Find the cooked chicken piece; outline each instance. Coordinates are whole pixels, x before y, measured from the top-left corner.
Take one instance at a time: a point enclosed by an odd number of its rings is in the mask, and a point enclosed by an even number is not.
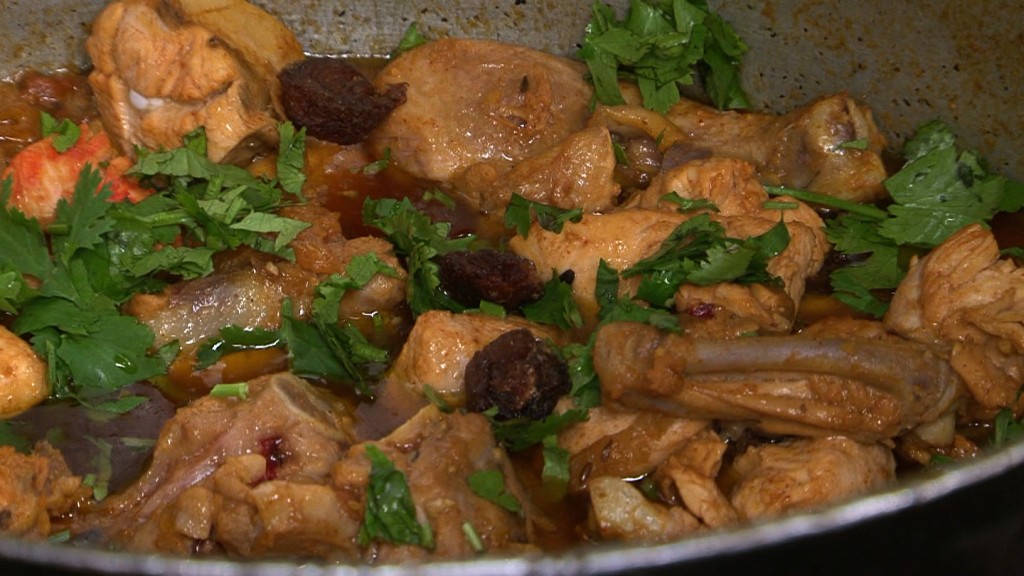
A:
[[[665,461],[667,457],[691,441],[709,426],[708,421],[670,417],[662,414],[601,407],[589,409],[587,420],[570,426],[559,434],[558,445],[568,451],[570,456],[569,491],[587,490],[590,480],[598,477],[609,476],[627,479],[639,478],[649,473]]]
[[[714,220],[721,222],[731,236],[742,238],[763,234],[782,219],[791,237],[786,249],[768,263],[768,271],[782,279],[784,291],[763,285],[742,286],[731,284],[704,286],[683,286],[676,296],[676,306],[686,327],[708,337],[726,338],[752,333],[784,334],[790,332],[797,305],[802,299],[807,279],[819,270],[830,247],[824,232],[824,222],[808,205],[787,196],[775,199],[787,209],[766,208],[769,197],[756,177],[754,166],[745,160],[713,157],[686,162],[657,175],[647,189],[631,200],[630,205],[646,208],[674,211],[677,205],[662,198],[671,193],[688,200],[711,202],[717,210],[708,212]]]
[[[242,253],[220,263],[214,273],[204,278],[174,284],[158,295],[135,295],[126,310],[153,329],[158,345],[177,339],[186,353],[205,340],[215,337],[222,327],[232,325],[253,328],[273,329],[279,326],[281,301],[286,297],[291,298],[294,313],[303,318],[308,314],[316,284],[331,273],[342,273],[355,256],[372,253],[395,269],[396,277],[378,273],[362,289],[346,292],[341,302],[339,321],[364,319],[369,315],[380,315],[388,332],[397,332],[404,321],[398,311],[405,297],[405,274],[387,241],[370,237],[347,239],[342,235],[336,214],[313,206],[286,209],[282,214],[311,223],[291,244],[296,256],[296,262],[277,261],[260,254]]]
[[[446,182],[472,164],[488,160],[518,161],[548,150],[584,126],[593,89],[584,79],[583,64],[525,47],[484,40],[440,39],[410,50],[388,64],[374,79],[379,91],[392,84],[407,83],[406,103],[398,107],[367,141],[379,158],[388,149],[394,164],[417,177]]]
[[[825,438],[788,440],[775,444],[765,444],[751,447],[733,461],[729,474],[735,481],[730,500],[743,519],[752,520],[774,517],[786,512],[817,507],[847,499],[881,487],[895,480],[895,460],[890,449],[876,443],[867,444],[839,436]]]
[[[552,148],[522,160],[490,159],[471,165],[455,177],[454,190],[472,207],[483,213],[502,216],[513,194],[517,194],[530,200],[566,209],[581,208],[588,212],[602,211],[613,207],[620,193],[620,188],[614,179],[616,160],[610,135],[605,128],[588,128],[570,135]]]
[[[717,477],[722,465],[722,457],[725,453],[726,443],[709,428],[689,442],[678,452],[672,455],[658,471],[657,475],[669,477],[687,509],[705,525],[710,528],[721,528],[737,522],[738,518],[735,510],[718,486]]]
[[[51,394],[47,376],[47,363],[36,354],[28,343],[0,324],[0,419],[12,417],[45,400]]]
[[[1022,408],[1019,392],[1024,381],[1024,268],[1016,266],[1011,259],[1000,259],[999,247],[992,233],[978,225],[971,225],[957,232],[926,256],[913,262],[907,275],[898,288],[884,320],[885,327],[911,340],[944,346],[949,350],[950,362],[962,379],[983,413],[991,417],[999,408],[1009,406]]]
[[[0,446],[0,494],[0,536],[39,539],[49,536],[51,531],[51,519],[67,513],[81,500],[87,496],[88,489],[82,486],[80,477],[73,476],[60,453],[45,442],[36,445],[32,453],[27,455],[18,452],[11,446]]]
[[[249,399],[204,397],[181,409],[163,426],[152,461],[144,475],[125,492],[101,502],[91,513],[76,518],[80,530],[99,525],[111,542],[128,549],[144,551],[160,550],[186,554],[223,550],[248,556],[288,554],[333,554],[349,542],[352,530],[340,522],[333,524],[321,520],[341,520],[341,508],[331,511],[332,500],[323,497],[333,465],[353,442],[350,422],[341,407],[300,379],[284,372],[249,381]]]
[[[103,123],[122,152],[132,155],[136,146],[153,149],[178,147],[184,135],[201,126],[206,128],[209,157],[215,161],[235,161],[251,158],[257,145],[276,143],[276,120],[282,117],[279,101],[280,86],[276,74],[289,63],[303,58],[303,51],[292,33],[269,14],[243,0],[122,0],[108,5],[95,21],[86,46],[94,66],[90,79]]]
[[[761,206],[767,198],[762,187],[752,178],[749,164],[731,160],[716,160],[706,164],[694,165],[691,172],[679,172],[683,179],[690,173],[699,181],[678,190],[693,199],[728,198],[732,195],[752,195],[752,199],[727,204],[736,214],[717,213],[713,218],[724,226],[727,236],[745,238],[765,233],[780,221],[785,222],[791,238],[788,247],[768,262],[768,271],[783,279],[782,292],[764,286],[733,289],[711,286],[682,285],[676,296],[676,308],[688,328],[719,337],[734,336],[754,330],[781,333],[790,331],[796,303],[803,294],[806,279],[820,268],[828,245],[820,228],[821,221],[811,209],[798,202],[793,210],[768,210]],[[534,261],[543,279],[570,270],[574,271],[573,294],[585,321],[592,325],[596,320],[598,307],[594,292],[599,263],[602,259],[621,272],[654,253],[675,228],[690,217],[671,210],[633,208],[602,214],[588,214],[578,223],[566,223],[561,233],[549,232],[534,224],[527,238],[516,236],[508,244],[512,251]],[[625,278],[620,284],[620,294],[635,294],[640,278]],[[671,190],[667,181],[665,193]],[[658,206],[656,199],[648,204]]]
[[[8,201],[9,206],[16,208],[29,217],[37,219],[44,229],[54,220],[57,204],[61,199],[70,200],[73,194],[83,168],[88,165],[101,174],[100,186],[110,187],[110,201],[130,200],[136,202],[148,196],[150,192],[132,179],[123,174],[131,166],[127,158],[117,155],[105,131],[93,131],[95,127],[83,123],[80,127],[81,134],[77,142],[64,152],[59,152],[53,147],[54,136],[47,137],[22,149],[0,173],[0,182],[11,177],[11,195]]]
[[[700,522],[684,509],[676,506],[668,506],[651,501],[636,487],[622,479],[607,476],[594,478],[590,483],[589,493],[591,502],[590,521],[594,529],[602,539],[634,541],[653,543],[674,540],[701,529]]]
[[[569,270],[573,271],[572,291],[585,323],[592,324],[596,322],[598,306],[595,296],[596,276],[601,259],[620,272],[656,252],[660,245],[678,225],[687,219],[685,215],[653,210],[624,210],[603,214],[586,215],[579,223],[567,223],[559,234],[547,231],[534,224],[527,238],[516,236],[508,242],[511,251],[534,261],[539,274],[545,282],[554,274],[561,274]],[[620,294],[634,293],[640,280],[635,277],[620,282]]]
[[[884,137],[875,124],[869,109],[857,103],[845,93],[825,97],[781,116],[746,112],[720,111],[684,98],[669,110],[667,117],[686,135],[679,138],[688,146],[710,150],[714,155],[744,159],[754,164],[762,181],[769,184],[809,190],[859,202],[870,202],[886,197],[883,182],[887,175],[881,156],[886,144]],[[671,139],[676,133],[670,133],[662,146],[667,147],[679,142]],[[846,145],[855,142],[865,145]]]
[[[817,436],[841,434],[869,441],[892,437],[906,430],[938,418],[949,410],[962,384],[949,365],[929,347],[894,337],[880,339],[794,336],[709,340],[663,333],[645,324],[622,322],[602,326],[597,334],[593,358],[605,401],[691,418],[707,418],[747,422],[766,433]]]
[[[391,367],[386,379],[401,382],[406,386],[421,391],[427,384],[444,397],[461,405],[459,399],[464,393],[463,388],[466,366],[476,353],[499,336],[515,329],[526,328],[539,338],[553,339],[557,336],[552,330],[517,317],[500,318],[483,314],[458,314],[437,310],[431,310],[419,316],[400,354]]]
[[[443,414],[435,406],[427,406],[387,437],[374,443],[405,476],[416,510],[417,521],[428,524],[434,536],[435,549],[375,541],[364,552],[364,557],[375,562],[388,563],[435,559],[469,558],[477,553],[467,538],[464,526],[468,523],[479,537],[485,550],[492,552],[525,552],[532,549],[527,543],[531,511],[525,495],[503,450],[496,445],[487,419],[479,414]],[[366,444],[352,446],[345,458],[332,471],[333,485],[345,500],[346,509],[361,522],[371,466],[366,453]],[[505,491],[521,503],[523,514],[514,513],[474,493],[469,486],[469,476],[482,471],[500,471],[504,479]]]

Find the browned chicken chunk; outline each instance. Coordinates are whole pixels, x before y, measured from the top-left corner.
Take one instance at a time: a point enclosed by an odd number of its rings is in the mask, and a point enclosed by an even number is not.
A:
[[[89,78],[104,125],[121,152],[132,156],[136,145],[151,149],[179,147],[184,135],[201,126],[206,128],[209,157],[215,161],[233,161],[251,158],[256,144],[276,142],[276,122],[281,116],[277,72],[287,64],[303,58],[303,51],[291,31],[260,8],[241,0],[123,0],[109,4],[94,22],[92,33],[86,45],[94,66]]]
[[[1000,258],[999,247],[992,233],[978,225],[971,225],[956,233],[926,256],[914,262],[898,288],[884,320],[886,328],[915,341],[940,344],[949,350],[950,362],[962,379],[982,412],[990,416],[1001,407],[1021,407],[1020,389],[1024,381],[1024,270],[1008,258]]]
[[[521,160],[549,149],[582,128],[588,115],[592,89],[584,79],[583,64],[525,47],[484,40],[442,39],[418,47],[401,55],[382,70],[374,80],[380,91],[393,84],[407,83],[407,98],[372,135],[369,141],[378,158],[388,149],[396,165],[416,176],[432,180],[447,181],[472,164],[487,160]]]

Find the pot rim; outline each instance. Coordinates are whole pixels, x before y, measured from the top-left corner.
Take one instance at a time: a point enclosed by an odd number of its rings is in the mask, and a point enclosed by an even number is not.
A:
[[[498,576],[522,576],[536,574],[608,574],[639,568],[652,568],[713,559],[717,556],[740,554],[841,530],[869,521],[895,515],[914,507],[919,507],[999,476],[1024,464],[1024,442],[1015,442],[943,471],[937,475],[904,480],[884,490],[821,509],[729,529],[713,531],[658,545],[620,545],[580,546],[561,553],[485,558],[469,560],[381,566],[284,561],[251,561],[220,558],[188,558],[170,555],[123,552],[48,542],[34,542],[8,537],[0,537],[0,568],[6,562],[17,561],[36,566],[114,575],[249,576],[282,576],[286,574],[300,574],[304,576],[399,575],[454,576],[492,574]]]

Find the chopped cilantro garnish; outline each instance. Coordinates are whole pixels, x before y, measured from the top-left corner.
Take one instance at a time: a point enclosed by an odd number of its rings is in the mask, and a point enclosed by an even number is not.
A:
[[[434,261],[434,257],[453,251],[467,249],[474,240],[473,236],[452,239],[448,237],[452,224],[445,222],[433,223],[428,215],[418,210],[408,198],[398,200],[386,198],[376,200],[367,197],[363,209],[363,219],[366,224],[373,226],[385,233],[394,246],[397,254],[404,258],[409,275],[407,286],[407,300],[413,312],[418,315],[433,308],[460,312],[465,309],[441,290],[438,264]]]
[[[461,527],[463,533],[474,552],[478,553],[482,553],[486,551],[486,549],[481,538],[470,521],[464,521]]]
[[[560,233],[566,222],[578,222],[582,219],[583,211],[579,208],[568,210],[529,200],[517,194],[513,194],[505,211],[504,220],[506,228],[515,229],[519,236],[527,238],[535,214],[539,227],[551,232]]]
[[[243,382],[239,383],[223,383],[215,385],[209,392],[209,396],[220,398],[235,398],[241,400],[246,400],[249,396],[249,390],[248,383]]]
[[[888,303],[876,295],[873,291],[892,291],[906,274],[908,258],[905,253],[921,252],[935,247],[964,226],[975,223],[987,223],[998,211],[1017,211],[1024,205],[1024,184],[987,172],[974,152],[957,153],[953,132],[941,121],[922,125],[905,146],[906,165],[886,180],[885,185],[894,202],[885,210],[861,205],[845,206],[826,200],[819,202],[850,212],[827,222],[828,237],[838,251],[858,258],[856,263],[834,271],[830,277],[835,297],[857,310],[881,317],[888,308]]]
[[[375,539],[400,544],[416,545],[428,549],[433,549],[435,540],[429,524],[418,522],[412,496],[404,473],[396,468],[393,462],[376,446],[369,444],[365,448],[365,453],[371,464],[369,483],[367,487],[363,523],[360,527],[358,538],[360,545],[365,546]]]
[[[428,41],[421,33],[418,28],[418,24],[413,21],[407,28],[395,49],[390,53],[389,58],[393,59],[404,53],[428,42]]]
[[[476,472],[469,476],[468,484],[473,493],[513,513],[522,514],[522,507],[518,499],[506,490],[504,474],[499,470],[490,469]]]
[[[563,280],[558,275],[553,273],[551,279],[545,283],[542,297],[536,301],[522,306],[523,315],[528,319],[534,322],[556,326],[563,330],[570,330],[582,327],[583,321],[578,306],[573,296],[571,285]]]
[[[719,109],[748,108],[749,103],[740,85],[738,71],[740,58],[748,49],[733,29],[717,15],[711,12],[704,0],[632,0],[624,20],[619,21],[610,5],[597,1],[593,5],[591,19],[578,55],[588,65],[597,100],[603,104],[615,105],[625,103],[617,82],[622,78],[633,79],[641,90],[644,107],[664,113],[680,98],[679,86],[694,84],[696,74],[701,73],[709,97]]]
[[[700,214],[681,223],[665,240],[657,252],[623,271],[622,277],[641,276],[641,282],[637,292],[637,297],[659,307],[669,307],[678,288],[685,283],[708,285],[723,282],[752,283],[771,283],[776,279],[767,272],[767,261],[784,250],[789,241],[789,233],[782,221],[763,235],[742,240],[726,237],[723,225],[711,220],[707,214]]]
[[[65,119],[59,121],[46,112],[41,112],[41,133],[43,137],[53,136],[51,142],[54,149],[59,153],[64,153],[74,146],[79,140],[81,133],[80,127],[69,120]]]
[[[997,414],[993,422],[992,434],[990,441],[993,446],[1001,446],[1014,441],[1024,436],[1024,421],[1015,419],[1012,411],[1008,408],[1003,408]]]

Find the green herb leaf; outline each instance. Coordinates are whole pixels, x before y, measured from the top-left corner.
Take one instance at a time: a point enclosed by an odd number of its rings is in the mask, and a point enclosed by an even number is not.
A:
[[[624,104],[624,100],[617,82],[623,78],[636,80],[646,108],[665,113],[680,97],[679,87],[692,84],[697,71],[703,74],[708,95],[719,109],[750,107],[740,85],[738,70],[741,56],[747,51],[747,47],[732,28],[718,16],[710,12],[705,2],[681,0],[631,0],[625,20],[619,21],[610,6],[598,1],[593,4],[591,17],[578,55],[587,65],[597,101],[610,105]]]
[[[276,163],[278,181],[284,191],[296,195],[303,201],[302,187],[306,179],[304,169],[305,138],[306,130],[304,126],[297,133],[292,122],[285,122],[278,125],[279,142],[279,151]]]
[[[490,469],[478,471],[469,476],[468,481],[469,486],[473,493],[511,512],[522,515],[523,511],[518,499],[506,490],[504,475],[500,470]]]
[[[427,549],[433,549],[434,545],[433,533],[428,524],[422,524],[417,521],[415,508],[411,493],[404,473],[397,469],[392,461],[377,447],[368,443],[365,448],[365,453],[371,464],[364,511],[364,520],[358,535],[360,545],[365,546],[375,539],[398,544],[408,544],[420,546]]]
[[[522,306],[523,315],[528,319],[534,322],[556,326],[563,330],[571,330],[579,328],[583,325],[582,317],[572,291],[571,285],[562,281],[558,274],[553,273],[550,280],[545,283],[543,295],[539,300]]]
[[[580,409],[571,409],[559,414],[552,414],[541,420],[515,419],[498,421],[491,418],[492,428],[495,434],[495,438],[508,449],[514,452],[518,452],[539,443],[546,437],[557,433],[569,425],[587,420],[586,410]]]
[[[583,211],[579,208],[568,210],[529,200],[517,194],[512,194],[504,216],[505,227],[517,230],[517,235],[527,238],[534,216],[536,217],[539,226],[548,231],[556,233],[560,233],[566,222],[580,222],[583,216]]]
[[[53,147],[59,153],[64,153],[74,146],[79,140],[81,133],[80,127],[66,118],[59,121],[45,111],[41,113],[41,133],[44,138],[53,135],[51,142]]]
[[[429,41],[420,33],[417,22],[413,22],[407,28],[395,49],[389,54],[389,59],[393,59],[406,52],[414,48],[427,43]]]

